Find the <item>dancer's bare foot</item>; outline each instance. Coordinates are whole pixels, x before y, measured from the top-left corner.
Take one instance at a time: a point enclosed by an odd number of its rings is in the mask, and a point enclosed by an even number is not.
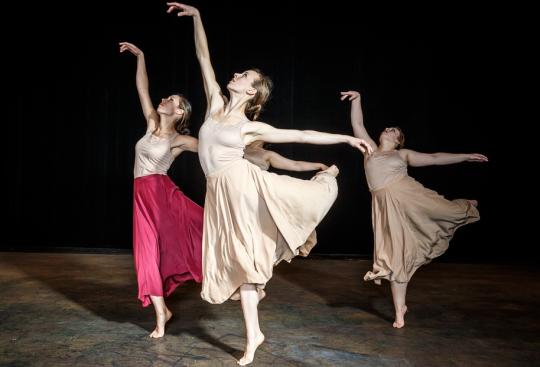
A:
[[[239,360],[237,362],[240,366],[244,366],[249,364],[253,362],[254,356],[255,353],[257,348],[263,343],[265,338],[263,334],[261,333],[255,338],[255,342],[250,343],[249,339],[247,342],[245,352],[243,357]]]
[[[161,315],[157,315],[157,324],[155,329],[149,336],[152,338],[160,338],[164,336],[165,328],[165,324],[171,319],[173,315],[169,309],[166,309],[166,313]]]
[[[393,322],[393,327],[396,328],[401,328],[405,326],[405,324],[404,317],[407,311],[407,307],[405,304],[401,310],[396,310],[396,318],[394,324]]]
[[[478,205],[478,201],[476,200],[468,200],[469,203],[475,207],[479,206]]]

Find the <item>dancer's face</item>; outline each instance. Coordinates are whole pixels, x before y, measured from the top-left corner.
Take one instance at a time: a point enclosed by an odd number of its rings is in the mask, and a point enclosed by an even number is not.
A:
[[[227,87],[230,91],[233,91],[239,93],[244,93],[250,95],[255,95],[257,91],[253,88],[253,84],[259,77],[258,73],[252,70],[248,70],[241,73],[235,73],[233,77],[228,84]]]
[[[395,127],[388,127],[381,133],[380,137],[380,141],[386,140],[391,142],[396,145],[399,145],[399,140],[401,133],[399,129]]]
[[[178,114],[179,115],[183,114],[184,111],[179,107],[180,105],[180,96],[176,95],[172,95],[166,98],[162,98],[161,102],[158,107],[157,111],[158,113],[162,113],[168,115]]]

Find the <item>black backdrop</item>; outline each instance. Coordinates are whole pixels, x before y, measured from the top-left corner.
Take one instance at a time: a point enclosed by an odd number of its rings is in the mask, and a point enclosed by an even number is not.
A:
[[[276,85],[272,99],[260,119],[281,128],[309,129],[350,134],[349,104],[339,100],[339,91],[355,89],[362,92],[366,125],[375,138],[385,126],[398,125],[406,132],[408,148],[424,152],[479,152],[490,156],[489,164],[467,163],[450,166],[410,168],[409,173],[425,185],[452,199],[461,197],[479,199],[482,221],[458,230],[446,258],[475,260],[511,258],[512,254],[505,245],[496,244],[502,222],[497,211],[502,199],[497,194],[503,154],[492,142],[493,115],[489,115],[493,73],[500,71],[491,58],[494,37],[472,13],[446,10],[447,19],[434,9],[407,9],[407,16],[399,9],[368,12],[345,0],[314,7],[295,2],[223,2],[201,1],[190,3],[200,8],[207,31],[214,69],[223,88],[233,73],[255,66],[271,76]],[[50,5],[20,9],[13,14],[17,25],[9,28],[6,49],[7,97],[6,126],[8,187],[4,203],[8,213],[2,248],[48,247],[131,248],[132,173],[135,144],[146,128],[135,88],[135,56],[118,53],[118,41],[134,42],[145,52],[153,101],[178,91],[189,97],[194,107],[191,130],[195,136],[202,122],[205,104],[200,74],[194,52],[192,20],[166,14],[165,2],[146,1],[139,4],[78,4],[73,8]],[[289,158],[334,163],[340,167],[339,198],[319,228],[318,253],[370,255],[372,251],[370,195],[364,177],[361,155],[346,145],[328,146],[285,144],[271,147]],[[203,205],[205,180],[195,154],[181,154],[168,173],[187,195]]]

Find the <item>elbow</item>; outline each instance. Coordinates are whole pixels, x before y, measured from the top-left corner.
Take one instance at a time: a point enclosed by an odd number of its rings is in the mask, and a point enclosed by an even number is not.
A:
[[[304,171],[304,170],[301,164],[297,163],[295,163],[291,168],[292,171],[299,172]]]
[[[441,158],[443,157],[438,153],[434,153],[429,156],[430,161],[430,165],[443,165],[444,163]]]
[[[298,130],[297,132],[297,136],[296,141],[299,143],[310,143],[311,141],[310,137],[313,135],[311,131],[309,130],[302,131]]]
[[[197,50],[196,52],[197,58],[201,64],[211,63],[210,62],[210,58],[208,52],[201,50]]]

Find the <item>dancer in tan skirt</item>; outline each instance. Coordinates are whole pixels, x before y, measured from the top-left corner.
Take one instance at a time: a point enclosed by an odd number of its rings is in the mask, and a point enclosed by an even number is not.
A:
[[[178,16],[192,16],[194,23],[194,31],[197,57],[201,67],[207,100],[206,120],[199,132],[199,152],[200,162],[207,179],[207,188],[204,212],[203,247],[203,275],[202,298],[212,303],[221,303],[231,298],[241,300],[245,320],[247,339],[244,356],[237,362],[242,366],[252,362],[257,348],[265,339],[259,327],[257,305],[263,294],[262,290],[272,275],[273,266],[282,260],[290,260],[298,254],[306,255],[314,244],[309,241],[311,234],[330,208],[337,195],[337,168],[333,166],[309,180],[301,180],[265,171],[243,158],[245,146],[259,140],[274,143],[293,143],[328,144],[347,143],[361,151],[372,150],[365,141],[349,136],[307,131],[277,129],[267,124],[254,121],[270,94],[271,81],[258,70],[250,70],[235,74],[227,86],[231,98],[225,98],[217,82],[211,62],[205,33],[199,12],[193,7],[177,3],[168,3],[170,12],[178,10]]]
[[[463,225],[480,220],[476,200],[459,199],[450,201],[433,191],[426,188],[407,174],[407,166],[447,165],[466,161],[477,162],[487,162],[487,157],[481,154],[422,153],[402,148],[404,141],[404,135],[398,127],[386,128],[379,137],[379,145],[370,137],[364,126],[360,94],[355,91],[341,92],[341,100],[351,100],[351,122],[355,136],[364,139],[376,148],[373,154],[364,156],[364,164],[366,177],[372,196],[372,222],[374,234],[374,269],[365,275],[364,280],[373,280],[379,285],[382,278],[390,281],[395,311],[394,327],[400,328],[405,325],[404,318],[407,308],[405,301],[408,282],[417,269],[445,252],[456,229]]]

